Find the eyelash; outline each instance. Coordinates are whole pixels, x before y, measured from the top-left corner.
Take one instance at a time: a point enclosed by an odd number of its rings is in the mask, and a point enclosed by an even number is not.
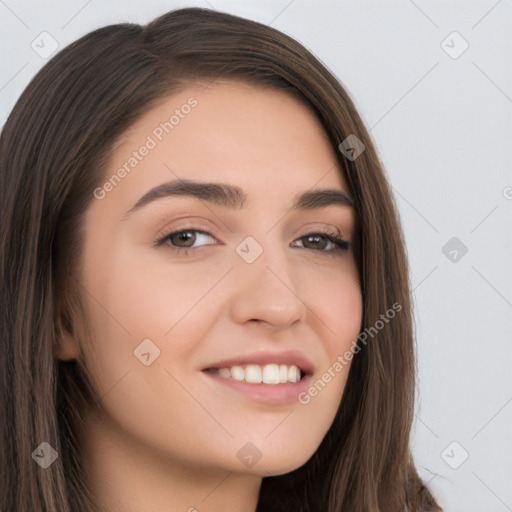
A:
[[[348,251],[350,244],[343,239],[339,237],[334,233],[320,230],[304,235],[296,240],[301,240],[310,237],[322,237],[326,239],[336,246],[330,250],[320,249],[304,248],[314,251],[326,253],[327,255],[334,256]],[[160,247],[166,244],[172,252],[179,253],[180,255],[187,256],[192,252],[198,249],[200,247],[180,247],[174,246],[167,242],[175,235],[186,233],[197,233],[209,236],[215,238],[209,232],[196,229],[184,229],[180,230],[174,231],[160,238],[155,240],[156,247]],[[217,244],[208,244],[212,246]]]

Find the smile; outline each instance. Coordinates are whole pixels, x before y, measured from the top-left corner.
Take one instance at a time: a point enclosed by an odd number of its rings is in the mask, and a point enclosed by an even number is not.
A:
[[[269,364],[263,365],[250,364],[246,365],[236,365],[229,367],[225,367],[217,369],[211,369],[205,370],[226,379],[231,379],[256,384],[260,383],[274,385],[289,383],[296,383],[302,378],[301,371],[296,365],[276,364]]]

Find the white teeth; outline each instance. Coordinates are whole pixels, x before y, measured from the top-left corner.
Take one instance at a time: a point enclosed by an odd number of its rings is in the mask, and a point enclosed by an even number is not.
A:
[[[245,369],[245,380],[246,382],[255,383],[261,383],[262,381],[262,373],[261,368],[257,365],[247,365]]]
[[[236,365],[229,368],[222,368],[213,371],[223,378],[229,379],[229,378],[240,381],[245,381],[250,383],[281,384],[289,382],[295,383],[299,381],[301,377],[300,369],[294,365],[289,365],[268,364],[263,366],[251,364],[244,366],[240,366]]]
[[[290,366],[288,369],[288,380],[292,382],[296,382],[296,381],[300,380],[300,373],[299,369],[295,366]]]
[[[262,379],[265,384],[279,384],[280,382],[279,366],[276,364],[269,364],[264,366],[263,373],[263,379]]]
[[[231,378],[241,381],[245,379],[245,373],[244,369],[240,366],[232,366],[230,370],[231,374]]]
[[[279,368],[280,379],[280,383],[286,383],[288,380],[288,367],[285,365],[280,365]]]

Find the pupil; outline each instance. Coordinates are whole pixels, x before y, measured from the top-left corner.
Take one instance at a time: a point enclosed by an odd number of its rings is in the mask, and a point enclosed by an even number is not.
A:
[[[195,236],[188,232],[184,232],[177,234],[177,236],[182,242],[188,242],[192,241],[187,246],[193,245]]]
[[[318,245],[319,240],[320,242],[322,241],[321,237],[317,236],[310,236],[308,237],[307,238],[308,242],[313,241],[313,245],[314,244]]]

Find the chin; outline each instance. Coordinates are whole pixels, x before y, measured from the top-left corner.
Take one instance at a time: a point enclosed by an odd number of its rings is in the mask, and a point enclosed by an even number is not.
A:
[[[304,453],[302,457],[296,451],[292,456],[284,454],[281,456],[276,455],[271,457],[263,457],[249,470],[252,474],[257,475],[262,477],[277,476],[283,475],[294,471],[304,465],[311,457],[314,453]]]

